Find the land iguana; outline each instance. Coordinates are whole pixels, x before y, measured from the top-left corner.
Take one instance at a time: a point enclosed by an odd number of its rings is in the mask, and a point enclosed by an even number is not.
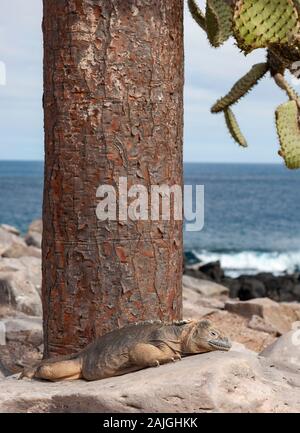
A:
[[[100,337],[77,354],[45,360],[35,367],[24,370],[20,378],[25,377],[43,379],[53,381],[83,379],[90,381],[121,375],[149,367],[156,367],[162,364],[178,360],[185,356],[217,350],[227,351],[232,347],[229,340],[207,320],[188,320],[169,323],[165,323],[158,321],[148,321],[126,326],[120,329],[115,330]]]

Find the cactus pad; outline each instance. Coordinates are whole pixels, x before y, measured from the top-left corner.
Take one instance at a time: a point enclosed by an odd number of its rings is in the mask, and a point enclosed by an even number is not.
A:
[[[257,48],[266,48],[273,44],[279,44],[281,45],[290,43],[299,33],[299,16],[297,7],[292,0],[238,0],[235,6],[234,19],[234,34],[239,47],[247,53]]]
[[[233,138],[239,145],[243,147],[247,147],[248,146],[247,142],[240,129],[237,121],[234,114],[230,108],[228,108],[224,110],[224,112],[226,124],[230,133]]]
[[[300,168],[300,97],[285,79],[284,74],[287,69],[299,79],[300,73],[300,0],[206,0],[206,14],[202,13],[195,0],[187,0],[192,16],[205,31],[211,45],[217,47],[223,44],[232,34],[239,48],[246,54],[258,48],[267,48],[267,61],[256,65],[233,86],[227,95],[217,101],[211,109],[212,113],[224,112],[226,124],[232,137],[240,146],[247,147],[247,142],[240,129],[234,114],[230,107],[248,93],[268,71],[275,82],[288,96],[290,101],[279,106],[276,111],[276,125],[281,147],[279,153],[283,158],[287,167],[291,169]]]
[[[201,10],[198,6],[195,0],[188,0],[188,6],[191,14],[193,18],[196,22],[202,29],[206,31],[206,24],[205,17]]]
[[[299,113],[298,107],[296,101],[290,101],[279,106],[276,111],[276,125],[281,147],[279,154],[284,158],[286,166],[291,169],[295,169],[300,168],[300,132],[299,123],[298,119]]]
[[[233,15],[233,11],[232,7],[227,4],[224,0],[207,0],[206,11],[206,29],[208,38],[212,46],[217,47],[221,45],[232,35]]]
[[[217,101],[211,109],[211,113],[217,113],[225,109],[235,103],[239,101],[239,99],[248,93],[268,71],[268,67],[267,63],[260,63],[253,66],[250,71],[239,80],[232,88],[228,94],[224,97]]]

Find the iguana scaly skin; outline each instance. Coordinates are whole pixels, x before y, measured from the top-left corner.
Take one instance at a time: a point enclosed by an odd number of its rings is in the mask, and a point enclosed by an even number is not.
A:
[[[292,138],[288,128],[283,128],[280,121],[276,124],[281,147],[279,154],[284,160],[287,167],[291,169],[300,168],[299,150],[300,146],[300,100],[299,96],[283,77],[286,69],[299,78],[300,74],[300,0],[206,0],[206,13],[202,12],[198,6],[196,0],[188,0],[188,4],[193,17],[206,33],[210,44],[214,47],[219,47],[232,35],[235,39],[236,43],[245,55],[258,48],[266,48],[267,52],[266,63],[254,65],[252,69],[234,85],[227,95],[217,101],[210,110],[214,113],[223,112],[229,132],[235,141],[242,146],[246,148],[246,142],[240,130],[234,114],[229,108],[249,92],[268,71],[275,82],[288,96],[289,100],[295,102],[278,107],[276,114],[278,120],[284,111],[284,117],[288,123],[293,125],[292,132]],[[293,106],[293,110],[288,108]]]
[[[229,340],[207,320],[189,320],[166,324],[159,321],[138,323],[115,330],[97,339],[83,350],[77,354],[44,361],[34,368],[24,370],[21,377],[35,378],[53,381],[83,379],[90,381],[121,375],[149,367],[156,367],[162,364],[178,360],[184,356],[218,350],[228,351],[232,345]]]

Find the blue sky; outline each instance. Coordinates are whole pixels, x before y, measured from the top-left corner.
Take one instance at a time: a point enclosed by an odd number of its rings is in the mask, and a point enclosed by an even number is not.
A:
[[[233,40],[228,41],[223,47],[216,49],[210,47],[203,31],[195,24],[186,10],[185,17],[185,130],[184,161],[215,162],[280,162],[281,158],[277,155],[278,145],[274,123],[274,108],[286,99],[285,95],[278,89],[269,78],[263,80],[234,110],[250,146],[245,150],[238,147],[228,135],[222,115],[212,115],[209,109],[215,100],[226,93],[237,79],[249,69],[251,65],[264,59],[264,51],[257,51],[245,58],[234,45]],[[42,35],[41,30],[42,0],[1,0],[0,33],[0,74],[4,62],[6,69],[6,86],[0,84],[0,159],[39,160],[43,159],[43,123],[41,99],[42,95]],[[203,0],[198,3],[204,5]]]

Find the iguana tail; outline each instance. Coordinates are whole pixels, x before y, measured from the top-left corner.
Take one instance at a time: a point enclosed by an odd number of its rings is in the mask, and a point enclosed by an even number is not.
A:
[[[74,355],[70,355],[58,357],[40,362],[37,366],[33,367],[25,368],[24,369],[19,378],[20,379],[26,377],[31,379],[34,378],[47,380],[52,381],[71,380],[78,379],[82,377],[82,358],[76,354]]]

